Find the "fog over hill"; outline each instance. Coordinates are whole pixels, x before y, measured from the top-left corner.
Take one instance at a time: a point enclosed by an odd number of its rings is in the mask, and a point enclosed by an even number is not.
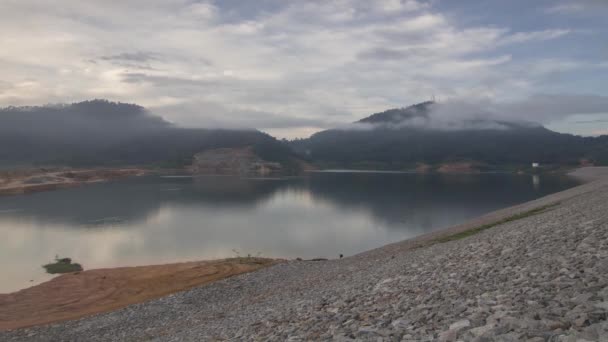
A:
[[[170,128],[172,125],[161,117],[153,115],[140,106],[134,104],[116,103],[103,100],[93,100],[70,104],[64,104],[30,107],[11,107],[0,109],[0,135],[5,136],[20,136],[27,139],[40,139],[70,142],[77,142],[81,144],[111,142],[128,138],[135,135],[158,131]]]
[[[65,105],[53,105],[34,107],[11,107],[0,109],[0,166],[53,164],[78,166],[103,165],[173,164],[177,166],[188,163],[193,154],[211,148],[253,146],[256,152],[265,159],[273,161],[284,161],[292,154],[288,148],[267,134],[254,130],[232,130],[180,128],[149,112],[142,107],[134,104],[116,103],[103,100],[95,100]]]
[[[354,129],[407,129],[405,128],[418,129],[451,131],[464,130],[504,130],[520,128],[538,127],[543,126],[539,123],[521,120],[505,119],[483,110],[478,107],[468,106],[468,110],[464,110],[455,103],[442,104],[431,101],[427,101],[404,108],[397,108],[374,114],[353,123]]]
[[[578,164],[583,158],[599,164],[608,163],[608,136],[596,137],[582,137],[554,132],[537,123],[526,121],[526,117],[542,117],[546,114],[511,112],[517,108],[494,107],[453,102],[438,103],[429,101],[402,108],[397,108],[374,114],[348,125],[316,133],[309,138],[285,143],[257,130],[237,130],[190,128],[179,127],[137,105],[110,102],[103,99],[64,105],[52,105],[36,107],[11,107],[0,109],[0,166],[31,165],[62,165],[81,166],[104,165],[151,165],[182,166],[190,163],[193,155],[207,149],[252,146],[257,155],[266,160],[282,162],[291,159],[297,154],[316,164],[352,167],[373,167],[400,168],[417,163],[435,164],[450,161],[474,161],[493,165],[541,163],[550,164]]]
[[[434,164],[453,161],[472,161],[495,165],[515,164],[524,165],[534,162],[553,164],[579,164],[584,158],[599,164],[608,163],[608,137],[584,137],[554,132],[537,123],[524,120],[527,116],[536,117],[535,113],[506,112],[508,108],[484,108],[475,105],[460,103],[438,103],[429,101],[402,108],[397,108],[374,114],[348,125],[316,133],[309,138],[292,141],[292,147],[299,153],[315,161],[337,166],[350,167],[360,165],[367,165],[397,168],[416,163],[427,163]]]

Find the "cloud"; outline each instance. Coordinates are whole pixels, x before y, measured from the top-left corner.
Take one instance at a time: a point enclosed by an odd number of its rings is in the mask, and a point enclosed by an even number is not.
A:
[[[395,49],[391,48],[378,47],[368,50],[362,52],[358,54],[358,58],[364,59],[375,60],[397,60],[406,59],[410,57],[417,56],[422,56],[429,55],[430,51],[424,48]]]
[[[560,94],[539,94],[522,101],[512,103],[504,104],[498,107],[505,116],[508,114],[512,117],[531,118],[540,123],[547,123],[565,118],[577,114],[600,114],[608,112],[608,96],[586,95]]]
[[[544,9],[544,13],[565,15],[568,14],[572,14],[591,13],[595,11],[594,15],[595,14],[602,14],[597,12],[598,10],[602,11],[608,10],[608,3],[604,0],[570,0],[566,1],[563,1],[551,6]]]
[[[585,8],[584,4],[579,3],[562,3],[550,7],[546,9],[547,14],[548,13],[570,13],[583,11]]]
[[[298,117],[245,109],[241,110],[237,110],[226,107],[219,104],[200,101],[186,104],[159,106],[154,108],[154,112],[166,117],[174,118],[181,126],[190,127],[220,128],[241,129],[260,129],[264,130],[283,129],[297,127],[314,127],[318,129],[329,128],[339,124],[338,122],[333,121],[323,118],[314,118]],[[199,114],[202,112],[208,113],[203,120]]]
[[[428,4],[421,2],[413,0],[379,0],[377,1],[369,2],[373,9],[379,12],[391,13],[407,11],[414,11],[423,9],[428,8]]]
[[[139,51],[139,52],[125,52],[115,55],[103,56],[99,58],[103,60],[118,61],[128,61],[145,62],[149,61],[160,60],[157,54],[147,52],[143,52]]]
[[[598,119],[596,120],[585,120],[573,121],[576,123],[608,123],[608,120],[604,119]]]
[[[593,130],[591,133],[591,135],[596,136],[608,135],[608,129],[602,129],[600,130]]]
[[[491,98],[479,99],[452,99],[427,105],[425,110],[414,107],[403,109],[395,109],[382,113],[386,119],[379,121],[368,121],[338,126],[334,128],[345,130],[368,130],[380,127],[393,129],[410,128],[418,128],[442,130],[477,130],[481,129],[504,130],[509,129],[513,123],[520,125],[535,127],[541,124],[546,125],[571,117],[594,115],[608,115],[608,97],[604,96],[576,95],[560,94],[556,95],[538,94],[521,100],[513,101],[497,101]],[[572,121],[576,123],[604,123],[608,120],[600,120]]]
[[[465,100],[459,99],[445,101],[431,107],[431,120],[437,124],[452,123],[474,120],[491,120],[513,122],[524,122],[544,124],[549,124],[573,116],[583,114],[608,114],[608,96],[560,94],[537,94],[527,98],[515,101],[497,101],[493,99]]]
[[[61,6],[45,6],[34,0],[4,2],[0,3],[0,68],[4,84],[0,85],[0,106],[80,101],[94,97],[141,104],[154,110],[172,106],[164,115],[173,122],[200,126],[221,124],[264,125],[257,128],[281,129],[283,133],[349,122],[378,111],[422,101],[435,94],[445,98],[490,98],[499,101],[527,98],[528,94],[552,90],[547,74],[600,70],[598,58],[589,49],[585,58],[565,54],[563,46],[551,50],[546,42],[558,43],[577,33],[579,28],[566,22],[523,26],[507,26],[490,23],[503,14],[497,13],[483,21],[454,15],[437,1],[395,0],[374,1],[350,0],[289,2],[276,0],[259,2],[128,0],[118,2],[66,0]]]
[[[556,39],[571,33],[571,30],[565,29],[552,29],[548,30],[537,31],[527,32],[520,32],[514,33],[503,38],[501,42],[502,44],[506,44],[521,43],[533,41],[540,41]]]

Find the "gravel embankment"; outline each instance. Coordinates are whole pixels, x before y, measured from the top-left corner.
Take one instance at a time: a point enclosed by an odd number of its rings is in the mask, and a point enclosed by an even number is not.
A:
[[[499,211],[445,231],[390,245],[345,259],[320,262],[289,262],[109,313],[54,325],[0,333],[1,341],[33,340],[38,341],[147,341],[266,340],[291,341],[316,340],[429,341],[608,341],[608,178],[600,177],[596,181],[528,203]],[[487,229],[468,237],[447,242],[437,242],[445,236],[547,205],[545,210]],[[601,170],[594,173],[605,175],[608,171]]]

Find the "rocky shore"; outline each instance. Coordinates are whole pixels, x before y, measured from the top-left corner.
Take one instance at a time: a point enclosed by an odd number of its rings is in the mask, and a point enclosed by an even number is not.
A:
[[[212,341],[216,340],[291,341],[328,340],[353,341],[608,341],[608,169],[595,168],[574,174],[590,183],[533,201],[486,215],[468,223],[414,239],[392,244],[348,258],[326,261],[291,261],[111,312],[68,322],[0,333],[1,341]]]

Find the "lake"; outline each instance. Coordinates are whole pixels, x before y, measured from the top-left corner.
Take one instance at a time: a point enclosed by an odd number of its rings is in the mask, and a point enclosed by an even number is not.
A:
[[[6,293],[30,286],[51,278],[41,267],[56,256],[72,258],[86,269],[108,267],[154,264],[249,255],[255,256],[293,258],[337,258],[341,254],[347,256],[459,223],[494,210],[530,200],[577,185],[576,181],[565,176],[549,175],[536,176],[507,174],[449,175],[372,172],[350,172],[337,170],[332,172],[319,172],[296,178],[242,178],[223,176],[148,176],[35,194],[0,197],[0,256],[3,260],[0,293]]]

